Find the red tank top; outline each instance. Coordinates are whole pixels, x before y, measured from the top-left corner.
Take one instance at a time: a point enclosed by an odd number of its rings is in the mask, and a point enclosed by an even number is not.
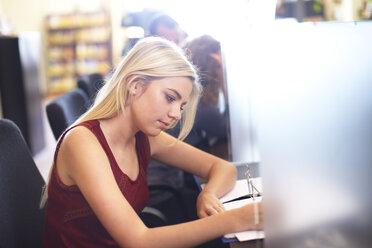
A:
[[[48,199],[46,207],[43,241],[42,247],[54,248],[65,247],[118,247],[118,245],[104,228],[90,207],[77,186],[66,186],[60,179],[57,173],[56,166],[56,160],[61,143],[65,134],[71,129],[70,127],[62,136],[58,142],[54,158],[54,163],[48,188]],[[102,131],[98,120],[92,120],[78,124],[86,127],[94,133],[107,155],[112,170],[117,183],[122,193],[137,213],[140,213],[146,205],[148,200],[149,194],[147,183],[146,172],[150,157],[150,148],[147,136],[141,132],[136,133],[136,147],[139,164],[139,172],[138,177],[134,181],[121,171],[117,163]]]

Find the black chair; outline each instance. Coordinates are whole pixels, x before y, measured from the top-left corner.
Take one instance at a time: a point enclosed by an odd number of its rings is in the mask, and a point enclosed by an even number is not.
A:
[[[88,108],[90,104],[89,100],[86,94],[83,90],[77,88],[64,94],[60,96],[48,103],[46,107],[47,117],[55,138],[58,139],[65,129],[69,126],[80,116],[85,113]]]
[[[101,74],[95,73],[91,73],[93,74],[84,75],[79,77],[77,83],[78,88],[82,89],[87,95],[89,99],[89,106],[93,103],[97,93],[99,89],[103,86],[104,82],[103,76]]]
[[[0,119],[0,248],[7,248],[41,247],[42,235],[44,220],[44,209],[39,208],[42,190],[45,183],[35,164],[32,156],[21,132],[14,122],[7,119]]]

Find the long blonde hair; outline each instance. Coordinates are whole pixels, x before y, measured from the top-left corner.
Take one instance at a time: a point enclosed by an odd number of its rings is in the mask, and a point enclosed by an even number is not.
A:
[[[75,121],[72,126],[87,120],[109,118],[113,117],[123,110],[127,102],[130,88],[138,81],[148,84],[154,79],[170,77],[187,77],[192,81],[193,85],[191,94],[187,104],[183,109],[181,121],[181,130],[178,139],[183,140],[188,134],[192,128],[194,122],[196,110],[202,89],[196,70],[184,53],[182,49],[172,42],[166,40],[158,37],[147,37],[139,41],[128,53],[119,64],[111,76],[98,93],[93,106],[84,114]],[[45,205],[47,198],[47,188],[46,186],[40,205],[41,207]],[[177,125],[175,121],[171,126]]]
[[[182,140],[186,137],[192,128],[194,121],[196,109],[202,89],[196,70],[192,64],[185,55],[182,49],[177,46],[174,43],[158,37],[148,37],[139,41],[129,52],[117,67],[112,76],[105,84],[98,93],[95,101],[92,107],[76,121],[73,125],[87,120],[109,118],[114,116],[124,109],[125,104],[127,103],[129,89],[139,78],[142,83],[151,83],[152,79],[170,77],[189,77],[193,83],[192,91],[187,105],[184,109],[181,120],[181,131],[178,138]],[[177,123],[173,123],[173,126]]]

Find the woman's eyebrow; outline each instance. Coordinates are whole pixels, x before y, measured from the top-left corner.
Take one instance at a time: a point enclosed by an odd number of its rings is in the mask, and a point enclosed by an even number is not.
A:
[[[182,99],[182,97],[177,90],[175,90],[171,88],[166,88],[169,90],[175,93],[177,98],[180,99]],[[183,106],[187,104],[187,100],[186,102],[183,102],[182,104]]]
[[[170,88],[166,88],[169,90],[175,93],[178,99],[182,99],[182,97],[179,93],[179,92],[173,89]]]

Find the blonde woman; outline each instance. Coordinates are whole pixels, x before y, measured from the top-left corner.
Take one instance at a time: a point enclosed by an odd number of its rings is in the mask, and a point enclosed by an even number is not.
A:
[[[50,178],[44,200],[47,198],[43,243],[43,247],[162,247],[192,247],[227,233],[255,228],[253,213],[254,207],[249,205],[232,211],[226,211],[217,199],[231,189],[236,178],[236,168],[230,163],[196,149],[181,141],[191,129],[201,88],[194,68],[176,45],[160,38],[145,38],[137,43],[118,66],[111,78],[101,89],[93,106],[62,135],[58,142]],[[145,206],[148,198],[148,191],[146,179],[146,168],[150,157],[207,179],[208,183],[198,197],[197,206],[198,215],[201,219],[172,226],[147,228],[138,215]],[[182,119],[182,131],[178,140],[162,131],[172,126]]]

